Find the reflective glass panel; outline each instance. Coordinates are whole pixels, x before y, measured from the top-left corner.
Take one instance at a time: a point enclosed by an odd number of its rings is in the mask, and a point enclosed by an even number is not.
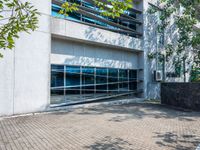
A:
[[[106,96],[107,94],[108,87],[107,78],[107,68],[96,68],[96,94],[97,92],[96,96],[99,97]]]
[[[95,69],[91,67],[82,67],[82,93],[84,98],[86,99],[90,98],[94,98],[95,88]]]
[[[65,102],[64,91],[64,66],[52,65],[51,68],[51,103],[54,104],[64,103]]]
[[[110,69],[109,67],[108,72],[108,90],[110,95],[111,95],[118,92],[118,69]]]
[[[128,90],[128,80],[129,82],[128,77],[128,70],[122,69],[120,69],[119,72],[119,90],[121,93],[126,92],[128,92],[129,88]]]
[[[137,90],[137,70],[129,70],[129,76],[130,80],[129,85],[130,90],[133,91]]]
[[[83,102],[87,100],[92,100],[102,98],[110,98],[129,95],[133,92],[137,90],[137,70],[122,69],[106,68],[102,68],[74,66],[52,65],[51,68],[51,104],[60,104],[64,103],[67,104]]]
[[[68,100],[75,101],[80,100],[80,91],[81,93],[80,88],[81,84],[80,83],[81,79],[80,81],[80,67],[72,66],[66,66],[65,71],[65,87],[66,101],[70,101]]]

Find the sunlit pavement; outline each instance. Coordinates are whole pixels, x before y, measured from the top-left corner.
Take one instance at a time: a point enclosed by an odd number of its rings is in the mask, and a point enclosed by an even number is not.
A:
[[[64,149],[75,150],[87,149],[94,150],[163,150],[195,150],[200,143],[200,112],[186,112],[180,111],[156,104],[128,104],[126,105],[105,105],[93,106],[86,108],[72,109],[66,112],[59,112],[29,116],[25,116],[3,119],[0,120],[0,150],[8,149],[21,150],[25,149],[56,150]]]

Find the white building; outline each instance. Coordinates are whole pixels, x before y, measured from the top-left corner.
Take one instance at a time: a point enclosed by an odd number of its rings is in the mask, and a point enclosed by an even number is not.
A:
[[[153,80],[153,72],[158,69],[155,61],[148,60],[148,52],[157,50],[156,16],[147,14],[147,10],[149,6],[148,0],[140,1],[134,5],[134,9],[129,12],[118,19],[113,19],[103,18],[97,15],[91,4],[91,0],[82,0],[82,7],[81,12],[73,13],[66,17],[58,15],[59,0],[30,0],[42,15],[39,18],[39,28],[34,33],[28,34],[22,33],[16,42],[16,46],[13,51],[8,51],[0,50],[4,54],[4,58],[0,60],[0,115],[9,115],[41,111],[44,111],[53,106],[60,106],[74,103],[126,96],[138,97],[147,99],[158,98],[160,94],[159,83]]]

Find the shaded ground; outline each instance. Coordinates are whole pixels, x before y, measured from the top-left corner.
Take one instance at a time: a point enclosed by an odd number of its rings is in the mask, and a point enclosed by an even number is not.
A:
[[[32,116],[27,116],[5,119],[0,120],[0,149],[42,149],[53,150],[60,149],[79,150],[83,149],[96,150],[166,150],[194,150],[200,143],[200,112],[185,112],[167,108],[163,106],[155,104],[130,104],[128,105],[103,105],[71,110],[67,112],[60,112],[49,114],[43,114]]]

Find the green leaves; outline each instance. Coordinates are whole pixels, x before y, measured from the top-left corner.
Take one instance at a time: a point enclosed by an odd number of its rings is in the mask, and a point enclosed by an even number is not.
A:
[[[120,15],[124,14],[126,10],[127,10],[133,7],[133,1],[131,0],[105,0],[101,1],[97,0],[92,0],[93,2],[98,8],[103,16],[115,18],[116,17],[120,17]],[[78,10],[79,5],[75,3],[66,2],[61,6],[61,10],[58,12],[61,14],[68,16],[68,13],[71,12],[78,11],[79,9]]]
[[[38,16],[39,14],[35,8],[28,2],[22,2],[18,0],[0,0],[0,25],[1,23],[0,30],[0,49],[12,49],[15,45],[15,39],[18,38],[19,38],[19,33],[21,32],[25,32],[29,33],[30,30],[33,31],[37,28],[38,20]],[[0,57],[2,57],[2,54],[0,54]]]
[[[112,17],[112,18],[119,17],[120,17],[120,15],[124,14],[125,11],[133,7],[133,1],[131,0],[111,0],[103,1],[93,0],[96,5],[98,6],[101,11],[103,16]]]
[[[158,25],[158,32],[160,33],[164,33],[166,29],[170,27],[169,20],[170,22],[172,15],[175,20],[175,24],[178,30],[178,35],[177,46],[174,46],[173,50],[176,55],[181,58],[186,56],[182,55],[184,53],[191,47],[194,49],[199,46],[200,46],[200,32],[199,30],[195,31],[194,26],[198,23],[198,19],[200,15],[200,0],[160,0],[161,4],[162,4],[162,8],[152,6],[149,10],[148,12],[152,14],[152,13],[159,12],[160,14],[159,18],[161,23],[161,24]],[[169,45],[165,45],[165,50],[168,54],[172,55],[172,48],[169,49]],[[172,45],[172,42],[168,44]]]
[[[64,14],[62,15],[68,16],[69,11],[70,12],[73,12],[79,10],[78,7],[79,5],[75,3],[72,3],[66,2],[62,4],[61,9],[59,12],[60,14]]]

